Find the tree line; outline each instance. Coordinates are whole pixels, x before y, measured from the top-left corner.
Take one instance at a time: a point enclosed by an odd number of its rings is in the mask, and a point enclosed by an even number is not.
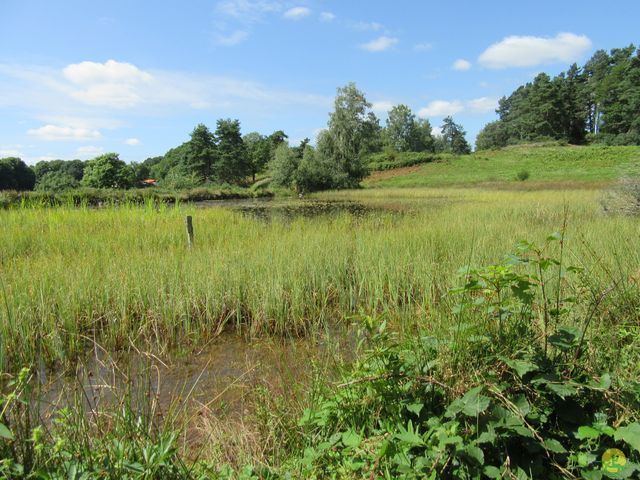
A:
[[[405,105],[396,105],[388,113],[386,124],[382,126],[364,95],[352,82],[338,90],[327,126],[317,137],[315,147],[307,137],[296,146],[290,146],[285,132],[280,129],[266,136],[254,131],[242,136],[240,121],[236,119],[219,119],[213,132],[204,124],[197,125],[191,133],[189,140],[160,156],[148,158],[142,162],[127,164],[115,153],[106,153],[88,161],[74,160],[41,161],[31,168],[18,158],[0,159],[0,189],[58,191],[82,187],[124,189],[142,185],[142,181],[149,178],[157,180],[164,187],[174,189],[191,188],[204,185],[248,185],[255,182],[258,173],[269,177],[275,186],[305,191],[338,188],[354,188],[368,173],[368,156],[382,151],[409,152],[450,152],[458,154],[471,153],[464,129],[450,117],[445,118],[439,135],[435,135],[428,120],[420,119]]]
[[[476,145],[477,150],[503,147],[512,144],[550,139],[565,141],[572,144],[601,143],[616,145],[640,144],[640,50],[631,45],[625,48],[612,49],[609,53],[600,49],[581,67],[574,63],[568,70],[552,78],[543,72],[537,75],[533,81],[517,88],[510,96],[501,98],[496,112],[500,119],[486,125],[477,136]]]

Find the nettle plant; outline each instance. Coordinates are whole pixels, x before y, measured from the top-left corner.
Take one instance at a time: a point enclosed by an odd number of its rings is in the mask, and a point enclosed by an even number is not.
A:
[[[540,246],[520,241],[516,253],[501,264],[480,268],[464,268],[462,286],[451,293],[460,300],[453,313],[456,322],[451,341],[426,337],[402,339],[387,330],[385,323],[367,316],[363,324],[369,333],[365,349],[345,381],[306,412],[300,423],[307,429],[309,445],[299,466],[304,476],[320,478],[510,478],[517,479],[550,478],[630,478],[640,474],[640,424],[638,420],[640,392],[639,384],[619,386],[608,372],[596,372],[585,355],[589,342],[586,333],[606,292],[595,295],[581,269],[562,266],[564,243],[562,234],[553,234]],[[460,380],[468,370],[474,370],[474,378]],[[560,258],[548,255],[555,245]]]

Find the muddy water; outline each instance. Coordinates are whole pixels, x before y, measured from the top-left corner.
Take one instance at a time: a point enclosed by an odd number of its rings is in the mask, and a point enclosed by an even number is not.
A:
[[[198,207],[203,208],[222,207],[237,211],[248,217],[263,221],[279,220],[284,221],[290,221],[300,217],[305,218],[328,217],[346,214],[357,218],[361,218],[376,213],[388,213],[399,214],[406,213],[407,208],[391,203],[373,203],[348,200],[287,199],[282,200],[276,199],[253,199],[249,200],[237,200],[207,201],[194,203]]]
[[[341,362],[351,358],[355,347],[356,337],[355,332],[343,330],[324,334],[314,338],[294,339],[268,338],[249,341],[234,333],[225,333],[203,348],[185,353],[158,354],[133,350],[124,354],[112,355],[97,348],[77,365],[76,370],[48,375],[41,402],[41,412],[46,418],[65,406],[83,409],[87,415],[106,414],[130,399],[136,409],[151,409],[154,416],[163,417],[176,414],[191,418],[197,415],[223,416],[228,419],[239,419],[251,413],[259,394],[275,397],[298,394],[310,386],[314,373],[321,371],[328,375]]]

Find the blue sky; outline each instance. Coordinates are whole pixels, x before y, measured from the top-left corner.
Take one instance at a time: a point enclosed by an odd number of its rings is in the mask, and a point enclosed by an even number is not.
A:
[[[636,0],[599,2],[564,0],[527,2],[505,1],[373,1],[283,0],[97,1],[0,0],[0,156],[20,156],[29,163],[51,158],[91,158],[103,152],[117,151],[125,161],[138,161],[161,154],[188,139],[189,132],[201,121],[214,129],[216,118],[240,118],[244,134],[254,130],[266,134],[283,128],[293,142],[316,135],[326,124],[336,88],[352,80],[364,91],[383,123],[389,106],[402,102],[437,126],[448,113],[466,128],[470,142],[483,125],[495,118],[496,100],[542,71],[555,75],[573,62],[583,63],[597,49],[609,49],[639,42],[637,20],[640,16],[640,3]]]

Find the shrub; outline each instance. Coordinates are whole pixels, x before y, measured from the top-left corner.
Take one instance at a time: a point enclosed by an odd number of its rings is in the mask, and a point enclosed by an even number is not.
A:
[[[520,181],[525,181],[530,177],[530,173],[526,170],[522,170],[517,173],[516,178]]]

